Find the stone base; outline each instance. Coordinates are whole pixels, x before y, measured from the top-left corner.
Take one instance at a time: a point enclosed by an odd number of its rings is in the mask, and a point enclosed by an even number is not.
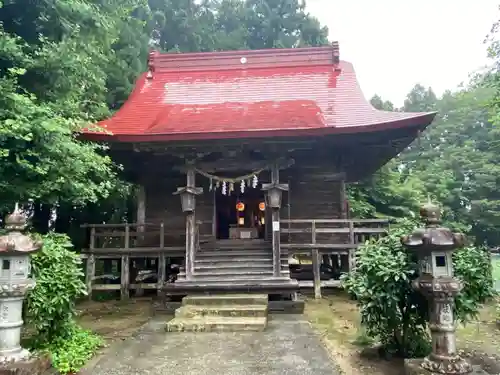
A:
[[[51,367],[51,362],[49,356],[42,356],[40,357],[34,356],[24,360],[7,362],[0,363],[0,375],[41,375],[46,374]]]
[[[25,349],[21,348],[20,350],[17,350],[6,355],[1,355],[0,353],[0,363],[13,362],[19,362],[24,361],[30,358],[31,355],[29,351]]]
[[[267,325],[268,303],[268,295],[236,294],[221,294],[219,295],[197,295],[184,297],[181,307],[176,310],[175,314],[175,318],[168,322],[166,326],[166,332],[223,332],[246,331],[263,331]]]
[[[420,366],[424,363],[424,359],[405,359],[404,365],[405,375],[439,375],[458,374],[455,372],[432,372],[423,368]],[[487,375],[487,373],[479,366],[472,366],[472,371],[467,374],[476,375],[482,374]]]

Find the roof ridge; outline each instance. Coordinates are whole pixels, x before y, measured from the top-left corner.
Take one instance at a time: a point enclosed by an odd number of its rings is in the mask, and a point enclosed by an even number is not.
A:
[[[148,77],[152,78],[155,72],[206,71],[229,70],[242,70],[258,68],[296,67],[320,65],[331,65],[338,69],[340,62],[339,46],[338,42],[332,42],[330,45],[317,47],[283,48],[252,50],[237,50],[217,52],[171,53],[161,53],[155,50],[150,52],[148,58]]]

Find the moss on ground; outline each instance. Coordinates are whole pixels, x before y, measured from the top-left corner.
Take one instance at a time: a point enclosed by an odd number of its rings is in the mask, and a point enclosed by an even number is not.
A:
[[[320,300],[306,299],[305,315],[322,338],[332,356],[346,374],[360,375],[368,373],[376,375],[401,375],[403,368],[402,360],[396,359],[389,361],[380,359],[376,350],[359,344],[369,344],[369,340],[363,333],[360,323],[360,319],[357,306],[345,293],[340,292],[327,296]],[[478,320],[457,328],[457,343],[459,348],[470,350],[471,349],[493,354],[500,353],[500,332],[495,325],[495,304],[493,303],[481,309]]]

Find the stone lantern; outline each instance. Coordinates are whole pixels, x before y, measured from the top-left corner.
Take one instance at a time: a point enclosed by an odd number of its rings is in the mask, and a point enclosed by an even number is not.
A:
[[[34,241],[28,236],[21,233],[27,226],[27,219],[18,209],[17,204],[15,211],[5,219],[5,228],[8,233],[0,237],[0,262],[1,266],[0,273],[0,363],[13,362],[29,358],[29,352],[20,346],[21,329],[23,324],[22,313],[23,301],[28,291],[34,288],[36,282],[29,277],[31,267],[29,255],[41,249],[43,243]]]
[[[266,192],[266,205],[273,209],[281,209],[282,195],[283,191],[288,191],[288,184],[281,184],[273,182],[274,183],[262,184],[262,190]]]
[[[419,263],[420,275],[413,283],[413,288],[423,294],[429,300],[430,312],[429,324],[432,340],[432,353],[424,359],[407,360],[405,364],[406,374],[466,374],[472,372],[472,367],[470,363],[458,355],[456,350],[455,323],[453,314],[454,298],[462,289],[462,283],[453,276],[452,253],[458,248],[463,246],[465,242],[465,235],[458,233],[454,233],[448,228],[440,227],[441,212],[439,207],[429,202],[421,206],[420,213],[421,217],[425,224],[424,228],[415,230],[412,234],[402,237],[402,244],[417,255]]]

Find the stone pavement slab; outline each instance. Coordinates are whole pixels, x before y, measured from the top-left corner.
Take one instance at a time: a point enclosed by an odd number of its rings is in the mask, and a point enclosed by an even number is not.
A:
[[[133,337],[113,346],[92,367],[83,372],[84,375],[172,375],[317,375],[339,375],[338,370],[307,321],[301,315],[271,315],[267,330],[263,332],[205,333],[164,333],[165,319],[156,318],[147,324]]]

